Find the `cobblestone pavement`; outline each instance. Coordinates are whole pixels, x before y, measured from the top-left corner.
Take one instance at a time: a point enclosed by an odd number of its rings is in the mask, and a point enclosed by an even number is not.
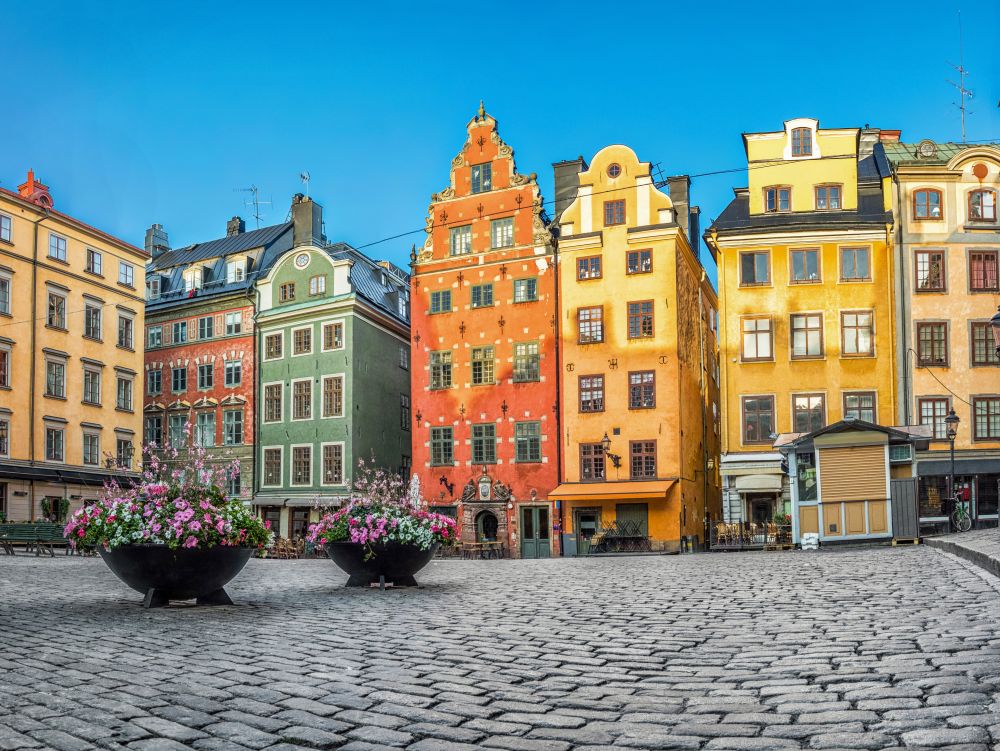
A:
[[[924,541],[929,545],[957,555],[1000,577],[1000,529],[992,528],[928,538]]]
[[[329,561],[253,561],[229,589],[239,606],[218,608],[175,607],[144,612],[138,595],[119,584],[99,559],[0,557],[0,749],[45,748],[74,751],[95,747],[163,751],[186,749],[406,748],[424,751],[482,748],[521,750],[605,749],[998,748],[1000,729],[1000,582],[955,556],[922,547],[827,551],[520,561],[436,561],[422,575],[423,589],[380,592],[343,589],[344,578]]]

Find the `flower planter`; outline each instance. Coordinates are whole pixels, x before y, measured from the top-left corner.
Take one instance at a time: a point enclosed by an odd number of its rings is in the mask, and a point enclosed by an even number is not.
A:
[[[145,608],[166,606],[170,600],[185,600],[196,599],[198,605],[229,605],[234,604],[223,587],[239,574],[254,552],[254,548],[217,545],[209,548],[184,548],[172,549],[164,545],[127,545],[108,550],[99,547],[100,554],[113,573],[127,585],[145,595],[143,604]]]
[[[417,586],[414,575],[428,564],[440,546],[436,543],[426,550],[421,549],[418,545],[394,542],[371,544],[370,549],[375,554],[367,560],[364,559],[369,552],[369,545],[344,541],[326,543],[324,547],[330,559],[350,576],[345,586],[352,587],[364,587],[380,582],[380,577],[384,577],[384,581],[395,586]]]

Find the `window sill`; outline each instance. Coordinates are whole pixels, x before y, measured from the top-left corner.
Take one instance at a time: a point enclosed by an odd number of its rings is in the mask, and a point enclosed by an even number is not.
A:
[[[103,340],[101,338],[90,336],[84,334],[82,338],[88,341],[91,341],[97,343],[103,343]]]
[[[764,282],[762,283],[754,283],[748,284],[742,283],[739,285],[739,289],[748,289],[765,288],[769,288],[773,286],[771,282]]]
[[[70,266],[69,265],[68,261],[49,255],[46,260],[52,261],[66,266]]]
[[[51,330],[65,333],[69,333],[67,328],[54,325],[46,323],[45,328]]]
[[[88,406],[101,407],[103,403],[99,402],[90,401],[83,399],[85,400],[81,400],[81,404]]]
[[[822,361],[827,359],[824,353],[823,355],[795,356],[790,356],[790,362],[797,362]]]
[[[93,271],[89,269],[84,269],[84,273],[90,276],[101,279],[105,278],[103,274],[98,272]]]
[[[4,311],[0,311],[0,317],[5,318],[13,318],[12,314],[8,312]]]
[[[119,286],[130,290],[133,291],[136,289],[134,285],[118,281],[117,284]]]
[[[850,360],[859,359],[871,359],[875,357],[874,351],[869,353],[841,353],[840,359],[846,359]]]
[[[874,280],[871,277],[867,278],[843,278],[839,279],[839,283],[843,284],[858,283],[870,283]]]
[[[118,412],[133,414],[134,414],[134,409],[116,406],[115,410]]]
[[[935,289],[931,289],[925,288],[923,289],[915,289],[914,292],[916,294],[947,294],[948,290],[945,288]]]
[[[823,279],[809,280],[789,280],[789,286],[814,285],[818,284],[822,284]]]
[[[49,399],[60,401],[66,401],[66,396],[61,396],[50,394],[43,394],[44,398]]]

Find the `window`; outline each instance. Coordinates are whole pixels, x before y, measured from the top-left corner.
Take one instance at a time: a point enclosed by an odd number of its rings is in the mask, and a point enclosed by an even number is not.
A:
[[[760,318],[743,318],[742,323],[742,360],[747,361],[773,360],[773,335],[770,318]]]
[[[176,344],[185,343],[187,340],[187,321],[182,321],[173,323],[173,343]]]
[[[282,283],[279,288],[279,302],[285,302],[294,301],[295,297],[295,283]]]
[[[317,275],[311,277],[309,281],[309,296],[315,296],[325,294],[326,288],[326,275]]]
[[[971,322],[972,366],[994,366],[1000,364],[1000,360],[997,356],[992,333],[992,327],[989,321],[984,322]]]
[[[162,335],[163,331],[162,326],[150,326],[147,330],[147,348],[156,348],[162,346]]]
[[[604,412],[604,375],[579,376],[579,412]]]
[[[404,394],[400,394],[400,426],[402,430],[409,431],[411,423],[411,404],[409,395]]]
[[[0,276],[0,314],[10,315],[11,309],[11,281],[8,277]]]
[[[52,428],[46,428],[46,461],[56,461],[60,462],[64,461],[64,430],[59,428]]]
[[[263,472],[262,485],[267,486],[277,486],[281,485],[282,468],[282,448],[265,448],[263,454]]]
[[[187,387],[187,372],[186,367],[174,367],[171,372],[171,388],[172,392],[178,393],[186,391]]]
[[[0,348],[0,387],[5,388],[10,388],[10,351],[4,348]]]
[[[922,398],[917,400],[920,419],[920,425],[932,425],[932,435],[935,440],[947,440],[947,429],[944,419],[947,415],[950,408],[949,398]]]
[[[949,366],[948,325],[943,322],[934,322],[930,323],[916,323],[917,345],[917,360],[919,366]]]
[[[485,284],[471,286],[471,308],[491,307],[494,303],[493,286],[490,282]]]
[[[292,420],[307,420],[312,418],[312,379],[303,379],[303,380],[293,381],[292,386],[293,407]]]
[[[1000,397],[994,396],[973,398],[972,402],[974,419],[974,440],[1000,440]]]
[[[605,458],[602,443],[580,444],[580,475],[582,481],[596,481],[605,479]]]
[[[326,418],[331,417],[343,417],[344,413],[344,380],[343,376],[324,376],[322,384],[322,417]]]
[[[86,254],[86,259],[85,270],[90,273],[97,275],[102,275],[103,261],[102,254],[98,251],[87,247]]]
[[[282,383],[264,385],[264,423],[278,422],[282,421],[283,384]]]
[[[229,312],[225,314],[225,331],[226,335],[234,335],[242,333],[242,312],[237,311],[235,312]]]
[[[521,303],[537,301],[537,279],[532,278],[520,279],[514,280],[514,303]]]
[[[441,351],[430,353],[430,389],[443,389],[452,387],[452,353],[449,351]]]
[[[913,208],[914,218],[918,220],[936,220],[942,218],[942,193],[934,189],[922,189],[914,192],[913,197]]]
[[[214,363],[198,364],[197,371],[197,389],[211,389],[214,385]]]
[[[577,274],[578,280],[598,279],[602,277],[602,265],[600,256],[590,256],[577,259]]]
[[[472,463],[478,465],[496,463],[496,427],[494,423],[472,425]]]
[[[770,283],[770,251],[740,252],[740,286],[762,286]]]
[[[791,327],[792,347],[791,358],[796,359],[803,359],[823,356],[823,314],[792,314],[791,319]]]
[[[119,268],[118,283],[130,287],[134,287],[134,266],[123,261],[119,261]]]
[[[269,360],[276,359],[280,359],[283,355],[283,332],[265,335],[265,359]]]
[[[162,370],[157,369],[147,371],[147,393],[151,395],[161,394],[162,390]]]
[[[322,484],[329,485],[344,484],[344,474],[343,470],[344,466],[343,448],[343,444],[323,444],[322,449]]]
[[[66,329],[66,298],[62,295],[51,292],[48,293],[47,316],[47,325],[51,327],[62,329]]]
[[[237,468],[229,473],[227,484],[227,494],[232,497],[240,496],[242,492],[241,473],[241,469]]]
[[[453,465],[453,427],[436,427],[430,429],[431,439],[431,465],[436,466],[449,466]]]
[[[84,333],[85,337],[97,340],[101,340],[101,326],[102,308],[98,305],[87,303],[85,304]]]
[[[473,348],[471,355],[472,385],[492,385],[495,381],[495,369],[494,350],[492,346]]]
[[[639,338],[648,338],[654,336],[653,305],[653,301],[628,302],[628,338],[632,339]]]
[[[510,247],[514,245],[514,221],[513,217],[509,217],[491,221],[491,236],[493,248],[499,248]]]
[[[50,397],[65,398],[65,363],[49,360],[46,363],[46,386],[45,395]]]
[[[451,290],[431,291],[430,300],[430,314],[436,314],[450,312],[452,308],[451,303]]]
[[[168,431],[169,445],[173,448],[180,448],[185,445],[186,437],[186,419],[185,415],[171,415],[168,419]]]
[[[224,370],[224,382],[226,387],[233,387],[241,385],[242,381],[242,360],[225,361]]]
[[[626,254],[626,271],[628,275],[652,272],[652,249],[628,251]]]
[[[842,343],[842,354],[850,356],[869,356],[873,354],[873,311],[843,311],[841,315]]]
[[[194,290],[201,289],[203,285],[203,280],[204,272],[202,268],[194,268],[184,273],[185,291],[190,293]]]
[[[93,466],[99,465],[100,459],[100,438],[98,434],[94,433],[83,433],[83,464]]]
[[[243,259],[231,260],[226,262],[226,279],[227,285],[244,281],[246,273],[246,261]]]
[[[50,258],[66,262],[67,258],[67,239],[54,234],[50,234],[49,250],[48,254]]]
[[[771,443],[771,436],[775,428],[774,400],[773,396],[744,396],[742,400],[743,424],[743,444],[762,443]]]
[[[306,327],[304,328],[294,329],[292,333],[293,337],[293,356],[308,354],[312,351],[312,327]]]
[[[492,164],[489,162],[471,166],[471,193],[476,194],[491,190]]]
[[[408,370],[409,368],[410,353],[408,345],[400,345],[399,350],[399,365],[401,369]]]
[[[869,248],[841,248],[840,252],[841,268],[841,281],[866,281],[871,280],[871,273],[869,253]]]
[[[115,455],[116,461],[116,466],[123,469],[130,469],[134,453],[131,439],[120,438],[116,438],[116,451]]]
[[[578,343],[582,344],[604,342],[603,327],[603,307],[589,307],[587,308],[579,308],[577,312],[578,324]]]
[[[643,479],[656,479],[656,441],[630,441],[630,478],[634,480]]]
[[[0,214],[0,241],[8,242],[8,243],[12,242],[12,222],[11,217]]]
[[[764,209],[766,213],[771,213],[786,212],[790,211],[790,200],[791,188],[786,186],[772,186],[764,189],[765,200]]]
[[[144,429],[144,442],[150,445],[159,446],[162,440],[163,423],[163,419],[161,415],[152,415],[145,418]]]
[[[118,337],[117,346],[126,349],[133,349],[134,345],[134,321],[131,317],[120,315],[118,321]]]
[[[514,350],[514,363],[513,382],[531,382],[540,380],[540,361],[539,346],[537,342],[515,343]]]
[[[944,291],[946,287],[945,280],[945,256],[944,251],[915,251],[915,266],[916,291]]]
[[[969,253],[969,281],[970,291],[977,292],[995,292],[1000,291],[998,284],[998,253],[995,249],[987,251],[977,251]]]
[[[875,392],[848,392],[843,394],[843,413],[844,419],[855,419],[871,423],[876,423],[876,396]]]
[[[133,411],[133,382],[131,378],[119,376],[117,379],[117,393],[116,408],[120,410],[129,411]]]
[[[516,422],[515,427],[515,442],[516,446],[515,459],[517,463],[536,463],[541,461],[541,437],[540,422]]]
[[[311,466],[312,450],[312,446],[293,446],[291,450],[292,454],[292,468],[291,485],[309,485],[312,481]]]
[[[791,132],[792,144],[792,156],[812,156],[812,132],[810,128],[805,127],[793,128]]]
[[[837,185],[828,185],[826,186],[817,186],[815,190],[815,201],[817,210],[836,210],[841,208],[841,186]]]
[[[810,433],[821,428],[825,425],[825,399],[823,395],[813,394],[809,395],[793,395],[793,431],[801,433]]]
[[[604,201],[604,222],[605,226],[611,226],[624,224],[626,220],[625,209],[625,200],[623,199]]]
[[[655,371],[639,371],[628,373],[629,393],[629,409],[655,408]]]
[[[151,300],[155,300],[159,298],[161,294],[161,281],[160,277],[156,275],[148,276],[146,283],[147,287],[147,299]]]
[[[819,249],[813,249],[791,250],[791,283],[816,283],[821,281],[819,266]]]
[[[96,369],[88,368],[84,368],[83,375],[83,402],[96,405],[101,403],[101,371]],[[148,371],[150,379],[154,373],[158,377],[161,371],[157,370]],[[157,385],[159,382],[159,378],[157,378]],[[153,392],[149,393],[159,393],[159,391]]]
[[[450,256],[470,254],[472,250],[472,229],[471,225],[466,225],[461,227],[455,227],[450,229]]]
[[[0,456],[9,457],[9,433],[10,427],[8,419],[4,418],[0,420]]]
[[[213,447],[215,444],[215,430],[216,416],[214,411],[203,412],[196,414],[195,434],[194,441],[196,446],[205,447]]]
[[[244,414],[243,410],[228,410],[223,412],[223,441],[225,445],[241,445],[244,441]]]
[[[324,351],[340,349],[344,347],[344,326],[342,322],[337,322],[333,323],[327,323],[323,325],[323,342],[322,347]]]
[[[200,340],[213,338],[214,334],[214,318],[210,316],[198,318],[198,337]]]
[[[969,195],[969,221],[978,221],[995,222],[997,218],[996,207],[996,191],[985,189],[971,191]]]

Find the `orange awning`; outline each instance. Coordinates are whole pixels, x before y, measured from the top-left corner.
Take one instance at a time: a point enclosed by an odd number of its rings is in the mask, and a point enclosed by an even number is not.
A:
[[[664,499],[676,480],[669,480],[579,483],[565,483],[560,485],[548,495],[549,500],[570,501],[584,500],[597,502],[603,500]]]

